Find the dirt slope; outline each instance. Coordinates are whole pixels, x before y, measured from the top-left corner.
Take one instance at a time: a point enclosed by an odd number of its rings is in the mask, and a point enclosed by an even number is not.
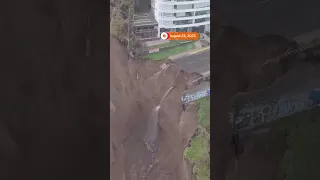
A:
[[[187,164],[183,159],[183,150],[196,127],[196,111],[190,112],[187,118],[181,118],[182,108],[180,101],[182,92],[186,89],[188,80],[191,76],[184,73],[179,74],[176,81],[176,86],[164,101],[159,112],[159,132],[155,144],[155,154],[150,154],[146,145],[144,139],[148,130],[148,120],[153,109],[159,104],[160,100],[170,86],[179,69],[174,66],[169,67],[165,72],[159,73],[161,63],[145,61],[141,62],[138,71],[138,61],[129,60],[124,48],[122,48],[114,37],[110,37],[111,50],[110,61],[110,98],[115,107],[115,111],[111,113],[110,125],[111,153],[111,180],[118,180],[185,180],[190,179],[191,175]]]

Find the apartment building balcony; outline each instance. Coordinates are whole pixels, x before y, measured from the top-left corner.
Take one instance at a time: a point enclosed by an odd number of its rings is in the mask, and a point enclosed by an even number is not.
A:
[[[210,5],[207,5],[209,6],[198,8],[191,8],[193,7],[186,9],[174,9],[172,5],[171,9],[170,7],[159,7],[155,10],[159,12],[172,13],[187,12],[191,12],[202,11],[206,10],[210,11]]]
[[[177,2],[183,2],[194,1],[198,1],[196,0],[174,0]]]
[[[192,12],[186,12],[184,13],[173,13],[173,16],[177,18],[186,17],[190,17],[194,16],[194,13]]]
[[[165,2],[184,2],[197,1],[204,1],[202,0],[160,0],[158,1]]]
[[[201,23],[206,22],[210,22],[210,18],[198,18],[200,19],[195,19],[195,23]]]
[[[137,28],[133,31],[136,33],[153,32],[157,32],[157,29],[154,29],[154,27],[150,28],[146,27],[147,28]]]
[[[174,5],[180,5],[193,4],[206,3],[210,3],[210,1],[208,0],[182,0],[184,1],[180,0],[179,1],[177,0],[158,0],[157,3],[159,4]]]
[[[210,15],[210,10],[203,10],[201,11],[197,11],[195,12],[195,16],[209,15],[208,14]]]
[[[178,21],[173,21],[173,25],[182,25],[193,24],[193,20],[176,20]]]
[[[175,18],[186,17],[190,17],[194,16],[194,12],[181,12],[179,13],[160,13],[160,17],[159,15],[160,18],[166,18],[164,19],[171,18]]]
[[[159,28],[164,28],[168,29],[175,28],[182,28],[196,26],[206,25],[210,25],[210,21],[203,21],[205,22],[197,23],[190,23],[184,24],[180,22],[174,24],[173,22],[169,24],[159,24]],[[178,24],[180,25],[175,25]]]
[[[158,15],[157,20],[161,22],[162,21],[170,21],[185,20],[191,20],[203,18],[210,18],[210,14],[198,15],[199,16],[191,15],[179,16],[172,14],[174,15],[166,16],[159,16]]]

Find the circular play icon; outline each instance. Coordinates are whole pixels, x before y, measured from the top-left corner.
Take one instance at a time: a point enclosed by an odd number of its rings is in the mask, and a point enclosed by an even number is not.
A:
[[[161,39],[166,40],[167,40],[169,36],[168,33],[164,32],[162,33],[161,34]]]

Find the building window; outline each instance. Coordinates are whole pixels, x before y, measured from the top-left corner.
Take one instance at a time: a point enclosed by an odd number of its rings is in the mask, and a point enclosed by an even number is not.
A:
[[[191,12],[182,12],[180,13],[174,13],[174,17],[189,17],[193,16],[193,13]]]
[[[188,28],[176,28],[176,32],[188,32]]]
[[[195,23],[200,23],[208,21],[210,21],[210,18],[201,18],[199,19],[195,19]]]
[[[175,25],[179,25],[192,24],[192,20],[179,20],[177,21],[173,21],[174,26]]]
[[[193,16],[192,12],[186,12],[186,17],[188,17]]]
[[[201,8],[210,7],[210,3],[198,3],[200,4],[196,4],[195,7],[197,8]]]
[[[175,13],[163,13],[163,17],[170,17],[174,16]]]
[[[210,14],[210,11],[209,10],[205,10],[203,11],[199,11],[195,12],[195,16],[206,15],[206,14]]]

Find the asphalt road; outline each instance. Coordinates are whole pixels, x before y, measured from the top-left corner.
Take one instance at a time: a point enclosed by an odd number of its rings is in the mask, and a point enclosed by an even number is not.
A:
[[[210,71],[210,50],[205,51],[195,54],[191,55],[182,57],[174,60],[175,63],[181,66],[182,70],[183,70],[190,73],[195,73],[193,72],[199,73],[201,74],[205,72]]]
[[[290,38],[305,33],[310,32],[316,29],[320,28],[320,13],[319,9],[320,5],[320,1],[316,0],[275,0],[246,0],[242,1],[232,0],[217,0],[211,2],[213,11],[216,11],[219,16],[219,18],[224,25],[231,25],[251,35],[259,36],[272,33],[282,35]]]

